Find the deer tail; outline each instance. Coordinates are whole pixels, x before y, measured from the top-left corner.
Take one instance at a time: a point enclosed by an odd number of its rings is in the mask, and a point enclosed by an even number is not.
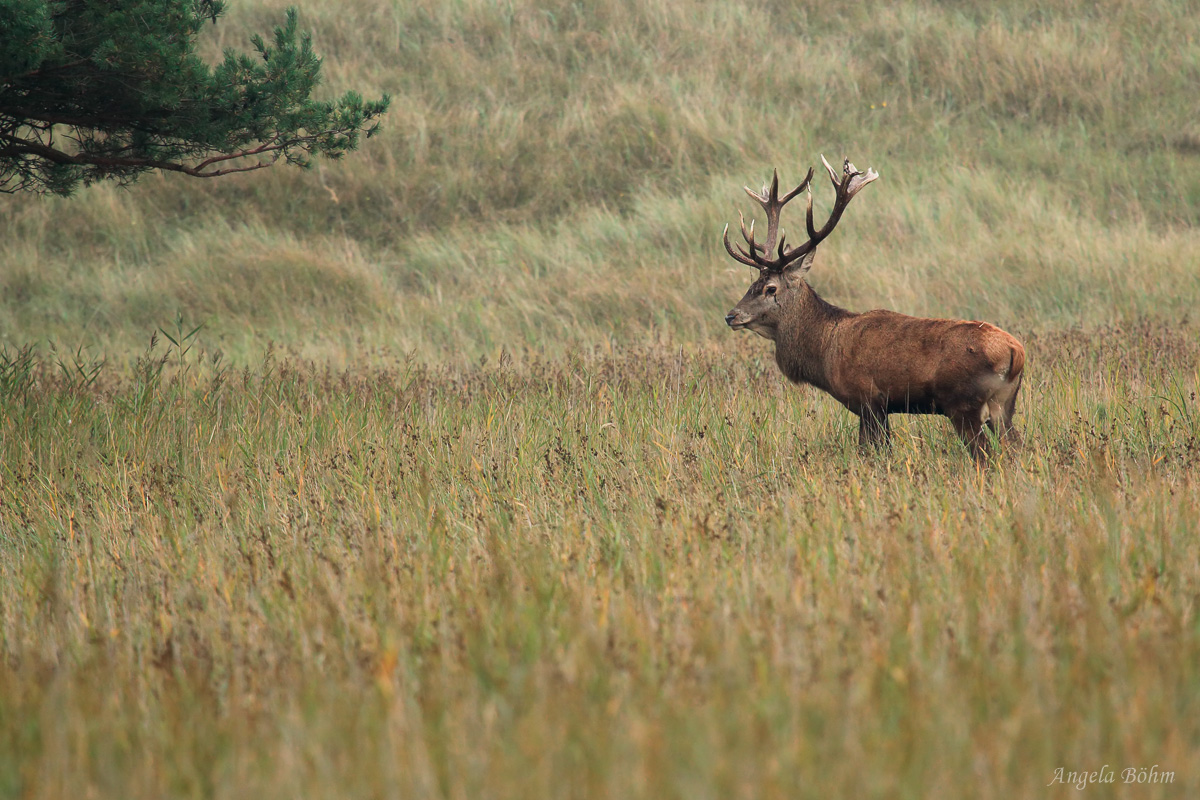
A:
[[[1015,342],[1010,348],[1010,362],[1007,374],[1007,380],[1011,382],[1020,380],[1023,371],[1025,359],[1024,349],[1019,343]]]

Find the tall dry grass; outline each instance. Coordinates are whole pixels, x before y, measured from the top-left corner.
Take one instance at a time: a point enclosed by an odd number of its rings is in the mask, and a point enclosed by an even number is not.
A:
[[[1196,295],[1197,124],[1191,112],[1200,63],[1196,16],[1185,2],[960,4],[604,2],[593,3],[357,2],[304,8],[326,62],[328,91],[390,92],[396,99],[385,134],[348,159],[305,173],[280,170],[205,183],[169,175],[148,178],[128,192],[99,186],[66,201],[25,197],[0,199],[0,330],[10,346],[45,338],[132,360],[148,331],[182,313],[232,356],[257,358],[268,340],[302,342],[306,353],[346,365],[359,358],[360,345],[414,352],[421,360],[470,360],[506,349],[558,352],[611,339],[627,344],[705,341],[726,335],[719,318],[745,281],[717,245],[722,225],[745,206],[739,187],[765,179],[774,165],[793,180],[822,153],[876,166],[883,175],[827,246],[813,278],[832,300],[857,308],[889,305],[910,313],[982,316],[1022,329],[1094,326],[1145,316],[1175,319],[1188,312]],[[205,42],[214,54],[279,20],[283,3],[238,2]]]
[[[247,370],[223,368],[206,354],[152,351],[125,375],[30,361],[10,375],[0,418],[0,790],[4,796],[714,797],[1074,796],[1054,772],[1157,767],[1172,783],[1088,787],[1099,796],[1190,797],[1199,789],[1200,598],[1198,340],[1193,332],[1148,325],[1129,330],[1030,338],[1031,371],[1020,419],[1026,448],[979,472],[942,419],[914,417],[899,425],[890,454],[859,457],[850,416],[814,393],[788,389],[760,348],[620,350],[525,363],[436,369],[402,361],[341,373],[282,354]]]
[[[1197,461],[1200,457],[1196,328],[1200,130],[1194,117],[1200,22],[1188,2],[823,3],[819,2],[348,2],[305,5],[331,90],[393,94],[386,132],[346,160],[304,173],[281,169],[209,183],[152,175],[127,191],[98,185],[70,199],[0,199],[0,796],[815,797],[1077,796],[1054,773],[1158,766],[1173,783],[1085,787],[1093,796],[1192,797],[1200,790]],[[881,170],[819,255],[812,281],[841,306],[990,319],[1023,337],[1030,356],[1019,412],[1027,447],[979,473],[942,420],[899,420],[890,454],[861,457],[854,448],[853,419],[826,398],[783,385],[763,342],[729,334],[721,319],[750,277],[721,251],[719,233],[774,165],[793,181],[823,153]],[[214,54],[281,20],[283,4],[239,1],[204,43]]]

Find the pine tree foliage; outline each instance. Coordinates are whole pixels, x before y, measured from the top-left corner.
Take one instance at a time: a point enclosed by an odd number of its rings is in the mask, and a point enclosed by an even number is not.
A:
[[[69,194],[75,187],[106,179],[127,183],[155,168],[202,178],[263,168],[280,161],[307,167],[314,155],[337,158],[358,146],[362,135],[374,135],[389,98],[368,102],[352,91],[329,103],[311,99],[320,78],[321,59],[313,52],[311,36],[299,30],[296,9],[289,9],[269,44],[260,36],[252,37],[254,55],[227,50],[221,63],[210,67],[196,53],[197,38],[205,24],[216,23],[225,9],[221,0],[0,0],[0,192],[25,190]]]

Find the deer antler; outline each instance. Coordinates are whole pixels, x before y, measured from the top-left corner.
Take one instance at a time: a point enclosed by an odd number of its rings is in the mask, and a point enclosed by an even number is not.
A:
[[[761,269],[770,269],[775,262],[764,257],[775,247],[779,231],[780,212],[787,203],[810,185],[815,170],[810,168],[806,177],[796,188],[789,192],[781,199],[779,195],[779,181],[777,168],[774,172],[770,187],[764,185],[761,193],[756,193],[748,187],[744,187],[747,194],[761,205],[766,215],[768,224],[767,241],[763,244],[756,243],[754,237],[754,224],[752,219],[749,230],[746,227],[744,217],[740,215],[740,226],[743,237],[751,247],[748,252],[738,245],[736,251],[729,241],[727,224],[724,232],[723,239],[727,252],[739,262]]]
[[[769,194],[765,185],[761,196],[746,188],[747,193],[763,206],[768,222],[768,239],[766,245],[758,245],[753,238],[753,220],[748,232],[742,219],[741,231],[750,247],[749,253],[738,245],[736,253],[728,240],[728,224],[724,233],[724,242],[727,252],[739,262],[770,272],[781,272],[790,264],[808,254],[834,230],[852,197],[880,176],[872,168],[864,172],[859,171],[846,159],[843,165],[843,173],[840,181],[835,171],[822,154],[821,158],[835,189],[834,206],[824,226],[818,231],[814,226],[811,187],[808,192],[806,218],[808,241],[794,248],[786,249],[784,236],[779,235],[779,214],[785,204],[810,184],[813,173],[811,168],[802,184],[780,200],[778,196],[778,176],[776,171]],[[771,259],[765,257],[775,245],[778,237],[777,258]]]

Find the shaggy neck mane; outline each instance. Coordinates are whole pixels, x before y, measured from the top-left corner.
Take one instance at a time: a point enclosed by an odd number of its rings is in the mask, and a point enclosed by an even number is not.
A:
[[[829,346],[833,331],[841,320],[854,316],[853,313],[825,301],[805,282],[801,282],[794,301],[784,312],[776,342],[776,363],[787,379],[797,383],[807,383],[828,392],[830,388],[830,378],[828,368]]]

